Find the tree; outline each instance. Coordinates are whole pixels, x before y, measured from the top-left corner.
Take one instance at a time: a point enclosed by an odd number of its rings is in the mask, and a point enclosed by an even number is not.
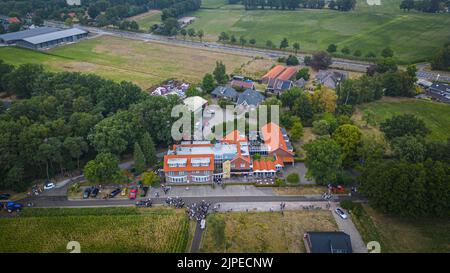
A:
[[[191,28],[190,27],[187,31],[188,36],[192,39],[194,39],[192,38],[196,36],[196,34],[195,29]]]
[[[358,127],[349,124],[345,124],[338,127],[334,133],[333,133],[332,137],[341,148],[343,158],[343,162],[348,166],[356,159],[358,146],[359,146],[362,134],[358,128]]]
[[[350,49],[347,47],[345,47],[341,49],[341,52],[346,55],[350,54]]]
[[[145,163],[146,162],[148,167],[154,166],[156,163],[156,151],[154,143],[148,132],[145,132],[142,137],[140,142],[140,146],[144,155],[145,159]]]
[[[186,38],[187,32],[185,28],[183,28],[180,30],[180,34],[183,36],[183,40],[187,39]]]
[[[425,137],[429,132],[428,128],[426,127],[424,122],[420,119],[413,115],[409,114],[404,114],[402,115],[397,115],[385,120],[384,122],[380,124],[380,129],[385,135],[388,139],[392,140],[393,138],[400,137],[408,135],[413,136]]]
[[[322,52],[324,51],[320,52],[319,52],[312,55],[311,63],[310,65],[316,70],[322,69],[326,69],[331,65],[332,61],[331,56],[326,52]],[[306,63],[306,58],[305,61]]]
[[[146,165],[145,157],[140,146],[138,142],[137,141],[134,145],[134,152],[133,156],[134,162],[134,167],[137,173],[141,173],[146,170]]]
[[[425,159],[425,155],[426,149],[424,143],[423,145],[423,141],[413,136],[407,135],[400,137],[394,138],[392,141],[392,147],[395,155],[399,158],[413,163],[417,163],[421,162]]]
[[[20,23],[12,23],[8,24],[8,32],[16,32],[20,30],[22,26],[22,24]]]
[[[306,81],[308,81],[310,77],[309,70],[309,69],[305,67],[301,69],[297,72],[296,76],[296,80],[297,79],[303,78]]]
[[[219,42],[226,42],[230,39],[229,35],[225,32],[221,32],[219,36]]]
[[[310,126],[312,121],[313,113],[312,104],[311,106],[311,101],[308,96],[301,91],[299,92],[301,92],[298,98],[296,98],[292,107],[292,112],[301,119],[303,125],[306,126]]]
[[[394,53],[392,49],[388,47],[387,47],[383,49],[381,53],[381,56],[385,58],[388,58],[393,57]]]
[[[400,9],[403,9],[405,12],[405,10],[409,11],[414,8],[414,0],[403,0],[400,5]]]
[[[355,50],[353,54],[355,57],[360,57],[362,54],[363,53],[359,50]]]
[[[95,19],[101,12],[96,5],[90,5],[87,10],[88,15],[93,19]]]
[[[431,64],[432,69],[439,70],[443,70],[450,71],[450,44],[438,50],[435,54],[432,59]]]
[[[27,98],[31,97],[33,90],[33,85],[34,81],[44,73],[43,65],[31,64],[22,64],[17,68],[3,77],[1,81],[4,81],[5,89],[10,91],[15,94],[20,98]]]
[[[303,127],[300,121],[296,121],[295,123],[294,121],[291,131],[291,139],[292,141],[296,141],[300,140],[303,136]]]
[[[232,44],[236,44],[237,43],[237,39],[236,39],[235,35],[231,35],[230,40],[230,41]]]
[[[299,62],[298,58],[294,55],[289,55],[287,59],[286,60],[286,64],[289,66],[294,66],[299,64]]]
[[[198,30],[197,33],[198,38],[199,36],[200,42],[202,42],[202,37],[203,39],[204,34],[203,30]]]
[[[226,73],[226,68],[222,61],[216,61],[216,66],[213,72],[214,78],[217,82],[219,84],[226,84],[228,81],[228,76]]]
[[[416,74],[418,70],[416,66],[417,65],[411,64],[413,65],[408,65],[406,70],[407,74],[411,77],[412,81],[415,82],[417,81],[417,76]]]
[[[297,42],[296,42],[293,44],[293,48],[296,55],[297,53],[300,49],[300,44]]]
[[[280,99],[284,107],[289,107],[290,110],[292,110],[295,102],[297,98],[298,98],[303,95],[303,91],[297,87],[293,87],[293,88],[287,90],[281,94]]]
[[[289,47],[289,44],[287,38],[283,38],[283,39],[280,44],[279,48],[283,50]]]
[[[271,40],[267,40],[266,43],[266,47],[271,48],[275,47],[274,46],[274,44]]]
[[[196,86],[192,85],[186,90],[185,95],[186,97],[201,96],[201,92],[198,90]]]
[[[379,60],[376,65],[376,72],[381,73],[392,72],[396,72],[398,68],[396,62],[393,58],[386,58]]]
[[[336,92],[330,88],[329,88],[322,86],[320,88],[316,89],[311,97],[311,101],[313,110],[316,113],[320,113],[325,112],[334,113],[336,108],[336,104],[337,98]]]
[[[44,23],[44,19],[43,21],[42,17],[38,16],[33,16],[32,19],[32,23],[36,26],[42,26]]]
[[[121,172],[119,166],[119,161],[117,157],[109,153],[99,153],[94,160],[89,161],[84,168],[84,175],[88,181],[95,183],[111,183],[118,182],[121,177]]]
[[[336,52],[337,50],[337,45],[333,44],[330,44],[327,49],[327,52],[331,53],[329,54]]]
[[[79,170],[80,166],[80,157],[85,153],[88,151],[88,145],[86,141],[81,137],[67,137],[64,141],[63,145],[64,147],[69,153],[71,157],[77,160],[77,167]]]
[[[306,159],[305,163],[308,169],[307,176],[315,178],[317,184],[322,185],[326,185],[335,182],[337,177],[341,170],[342,159],[341,158],[341,151],[339,145],[333,140],[327,136],[323,136],[304,144],[304,148],[306,152]]]
[[[320,136],[327,135],[329,135],[330,131],[330,125],[328,121],[320,119],[322,120],[313,121],[313,126],[312,130],[314,134],[316,134]]]
[[[202,84],[202,88],[205,92],[209,93],[213,91],[215,87],[214,77],[210,74],[208,73],[203,77]]]
[[[247,41],[244,36],[240,36],[239,41],[240,44],[243,48],[247,42]]]
[[[363,112],[363,120],[367,121],[365,126],[367,129],[368,125],[370,125],[375,126],[376,124],[375,113],[372,111],[368,109],[365,109]]]
[[[145,185],[150,186],[154,186],[158,183],[160,182],[160,177],[156,174],[154,172],[150,171],[151,172],[144,172],[142,175],[142,183]]]
[[[249,40],[249,43],[254,46],[256,43],[256,39],[253,38]]]

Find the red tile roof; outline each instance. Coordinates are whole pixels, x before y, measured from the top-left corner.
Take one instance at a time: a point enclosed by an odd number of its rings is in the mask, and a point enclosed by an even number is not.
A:
[[[296,75],[297,71],[298,70],[294,67],[287,67],[282,73],[278,75],[277,79],[282,80],[290,80]]]
[[[287,146],[280,128],[276,123],[270,122],[262,127],[261,132],[262,130],[263,137],[265,144],[269,146],[269,152],[272,152],[278,149],[282,149],[283,150],[289,154],[293,154],[292,153],[288,151]]]
[[[274,162],[270,161],[258,160],[260,161],[254,160],[253,163],[253,171],[276,171],[276,167]]]
[[[21,21],[16,17],[12,17],[8,19],[8,22],[11,23],[18,23]]]
[[[222,139],[225,141],[247,141],[247,137],[239,132],[238,130],[234,130],[228,134]]]
[[[242,88],[249,89],[253,88],[254,83],[251,81],[244,81],[238,80],[234,80],[231,82],[231,86],[234,87],[238,87]]]
[[[280,65],[277,65],[274,67],[263,76],[262,79],[269,78],[277,78],[286,68],[284,66]]]

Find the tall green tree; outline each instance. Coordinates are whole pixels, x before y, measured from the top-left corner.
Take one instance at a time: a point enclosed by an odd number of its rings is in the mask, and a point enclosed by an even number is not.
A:
[[[202,88],[205,92],[210,93],[214,90],[215,87],[214,76],[208,73],[204,75],[202,82]]]
[[[306,152],[306,159],[305,163],[308,169],[307,175],[310,177],[314,177],[316,181],[319,185],[325,185],[336,182],[337,176],[341,172],[342,164],[342,159],[340,146],[332,139],[326,136],[317,138],[317,139],[304,144],[304,148]]]
[[[216,61],[216,66],[213,72],[214,77],[218,84],[226,84],[228,81],[228,76],[226,73],[226,68],[222,61]]]
[[[67,137],[64,141],[63,145],[64,147],[69,153],[71,157],[77,160],[77,168],[80,168],[80,157],[85,153],[88,151],[88,145],[86,141],[81,137]]]
[[[84,168],[84,175],[88,181],[95,183],[111,183],[120,182],[121,174],[119,166],[119,162],[118,158],[114,155],[109,153],[99,153],[94,160],[89,161]]]
[[[287,39],[288,38],[283,38],[281,42],[280,41],[280,45],[279,48],[283,50],[289,47],[289,43]]]
[[[140,146],[138,142],[137,141],[134,145],[134,152],[133,156],[134,162],[134,166],[136,170],[136,172],[141,173],[146,170],[146,165],[145,157]]]
[[[141,139],[140,145],[143,153],[145,157],[145,160],[147,164],[147,166],[154,166],[156,163],[156,152],[154,143],[149,133],[145,132]]]
[[[352,164],[357,157],[357,148],[359,147],[362,135],[358,127],[353,125],[347,124],[339,126],[333,134],[332,137],[341,148],[343,159],[343,163],[348,166]]]
[[[425,137],[429,133],[429,129],[426,126],[423,120],[419,119],[415,116],[410,114],[405,114],[401,115],[397,115],[390,118],[380,124],[380,129],[385,135],[388,139],[392,139],[398,137],[407,136],[405,135]]]

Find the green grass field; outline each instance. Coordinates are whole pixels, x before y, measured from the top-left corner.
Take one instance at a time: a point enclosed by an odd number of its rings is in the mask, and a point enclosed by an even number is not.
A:
[[[381,243],[381,252],[386,253],[397,253],[401,252],[418,253],[431,253],[435,252],[442,253],[448,253],[450,250],[450,221],[443,219],[407,219],[381,214],[376,211],[367,205],[363,205],[363,215],[355,219],[355,216],[352,216],[355,224],[361,234],[364,242],[377,241]]]
[[[186,47],[175,46],[164,44],[152,43],[109,36],[104,36],[94,39],[85,40],[78,43],[59,47],[50,50],[45,53],[12,47],[0,47],[0,59],[15,65],[26,63],[33,63],[42,64],[51,71],[74,71],[97,74],[106,78],[118,81],[126,80],[134,82],[143,88],[148,88],[170,78],[192,82],[200,82],[205,73],[213,72],[216,61],[222,60],[226,66],[229,73],[243,64],[249,62],[251,58],[243,55],[223,53],[222,52]]]
[[[357,116],[366,109],[370,109],[375,115],[375,119],[378,125],[379,124],[388,118],[394,115],[405,114],[413,114],[422,119],[431,131],[429,135],[429,139],[445,140],[450,137],[450,105],[448,104],[412,99],[392,99],[386,98],[382,100],[370,103],[359,106],[355,116]]]
[[[0,252],[68,252],[66,246],[69,241],[79,241],[82,252],[185,252],[189,238],[189,223],[182,210],[164,209],[138,209],[130,207],[122,208],[78,208],[56,209],[25,209],[20,216],[15,218],[0,218],[0,225],[2,229],[0,236]]]
[[[352,51],[361,50],[363,55],[371,51],[379,55],[382,49],[389,45],[394,51],[396,56],[403,62],[416,62],[430,58],[437,49],[450,39],[450,32],[447,28],[450,24],[450,14],[430,14],[414,12],[404,12],[399,9],[400,0],[383,0],[381,6],[368,6],[365,1],[358,0],[357,7],[354,11],[346,12],[339,12],[326,9],[318,10],[306,10],[302,9],[294,11],[259,10],[245,11],[242,5],[228,5],[213,9],[202,9],[192,14],[199,18],[191,25],[196,29],[202,29],[205,33],[205,38],[213,41],[217,40],[218,34],[223,31],[234,34],[238,37],[243,35],[248,39],[255,38],[258,46],[264,46],[268,39],[277,45],[286,36],[291,44],[299,41],[302,51],[314,51],[326,49],[329,44],[334,43],[338,45],[338,50],[346,46]],[[211,7],[216,0],[210,0],[207,5]]]
[[[131,20],[135,20],[138,24],[140,29],[145,31],[149,31],[150,27],[156,24],[160,24],[161,22],[161,11],[157,10],[152,10],[148,12],[143,14],[132,17]]]
[[[228,0],[202,0],[201,7],[203,9],[212,9],[219,8],[227,5],[228,4]]]

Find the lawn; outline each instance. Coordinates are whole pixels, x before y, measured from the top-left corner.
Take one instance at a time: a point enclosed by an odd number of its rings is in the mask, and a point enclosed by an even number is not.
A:
[[[214,9],[222,7],[227,5],[228,4],[228,0],[202,0],[201,7],[203,9]]]
[[[192,14],[199,18],[191,25],[196,29],[203,29],[205,33],[205,38],[213,41],[217,40],[218,34],[223,31],[234,34],[238,37],[243,35],[248,39],[255,38],[258,46],[264,46],[268,39],[277,45],[285,36],[291,43],[300,42],[301,50],[309,52],[326,49],[329,44],[334,43],[338,45],[338,50],[346,46],[352,51],[361,50],[363,56],[369,52],[373,52],[379,55],[381,50],[387,46],[392,48],[402,62],[415,62],[430,58],[437,49],[450,39],[448,28],[450,24],[450,14],[431,14],[415,12],[404,12],[398,8],[401,0],[383,0],[381,6],[368,6],[365,1],[358,0],[356,10],[348,12],[340,12],[327,9],[317,10],[309,10],[301,9],[294,11],[258,10],[245,11],[242,5],[228,5],[213,9],[202,9]]]
[[[189,222],[186,218],[183,210],[165,209],[138,209],[131,207],[124,207],[120,208],[77,208],[55,209],[25,209],[20,216],[15,218],[0,218],[0,225],[2,229],[0,236],[0,252],[68,252],[65,247],[69,241],[78,241],[81,246],[81,252],[185,252],[189,238]]]
[[[236,252],[240,253],[255,252],[263,253],[284,252],[296,253],[305,251],[303,240],[303,234],[307,231],[332,231],[337,230],[337,226],[330,211],[285,211],[284,216],[279,213],[272,212],[244,213],[237,212],[231,213],[218,213],[210,215],[207,220],[206,229],[203,235],[200,250],[202,252]]]
[[[394,115],[407,114],[413,114],[422,119],[431,132],[428,137],[431,139],[441,140],[445,140],[450,137],[450,104],[439,103],[428,101],[413,99],[384,98],[382,100],[366,104],[359,106],[354,116],[355,121],[360,120],[362,111],[369,109],[375,114],[375,119],[378,124],[391,117]]]
[[[94,73],[116,81],[129,80],[144,88],[148,88],[170,78],[192,82],[199,82],[205,74],[213,71],[216,61],[222,60],[227,68],[227,72],[231,73],[235,69],[240,68],[242,64],[249,62],[251,58],[247,56],[236,54],[230,54],[217,51],[187,47],[174,46],[165,44],[153,43],[108,36],[102,36],[97,38],[82,41],[78,43],[55,48],[44,53],[24,49],[9,47],[0,47],[0,58],[11,64],[36,63],[42,64],[52,71],[74,71]]]
[[[375,240],[380,242],[381,246],[381,252],[392,253],[404,252],[417,253],[439,252],[446,253],[450,252],[450,221],[443,219],[406,219],[382,214],[376,211],[367,205],[363,205],[364,211],[363,216],[357,219],[354,217],[354,222],[361,234],[365,243]]]
[[[129,19],[129,20],[133,20],[137,22],[139,26],[140,29],[145,31],[149,31],[150,27],[156,24],[160,24],[161,22],[161,11],[159,10],[151,10],[147,12],[130,18]]]

